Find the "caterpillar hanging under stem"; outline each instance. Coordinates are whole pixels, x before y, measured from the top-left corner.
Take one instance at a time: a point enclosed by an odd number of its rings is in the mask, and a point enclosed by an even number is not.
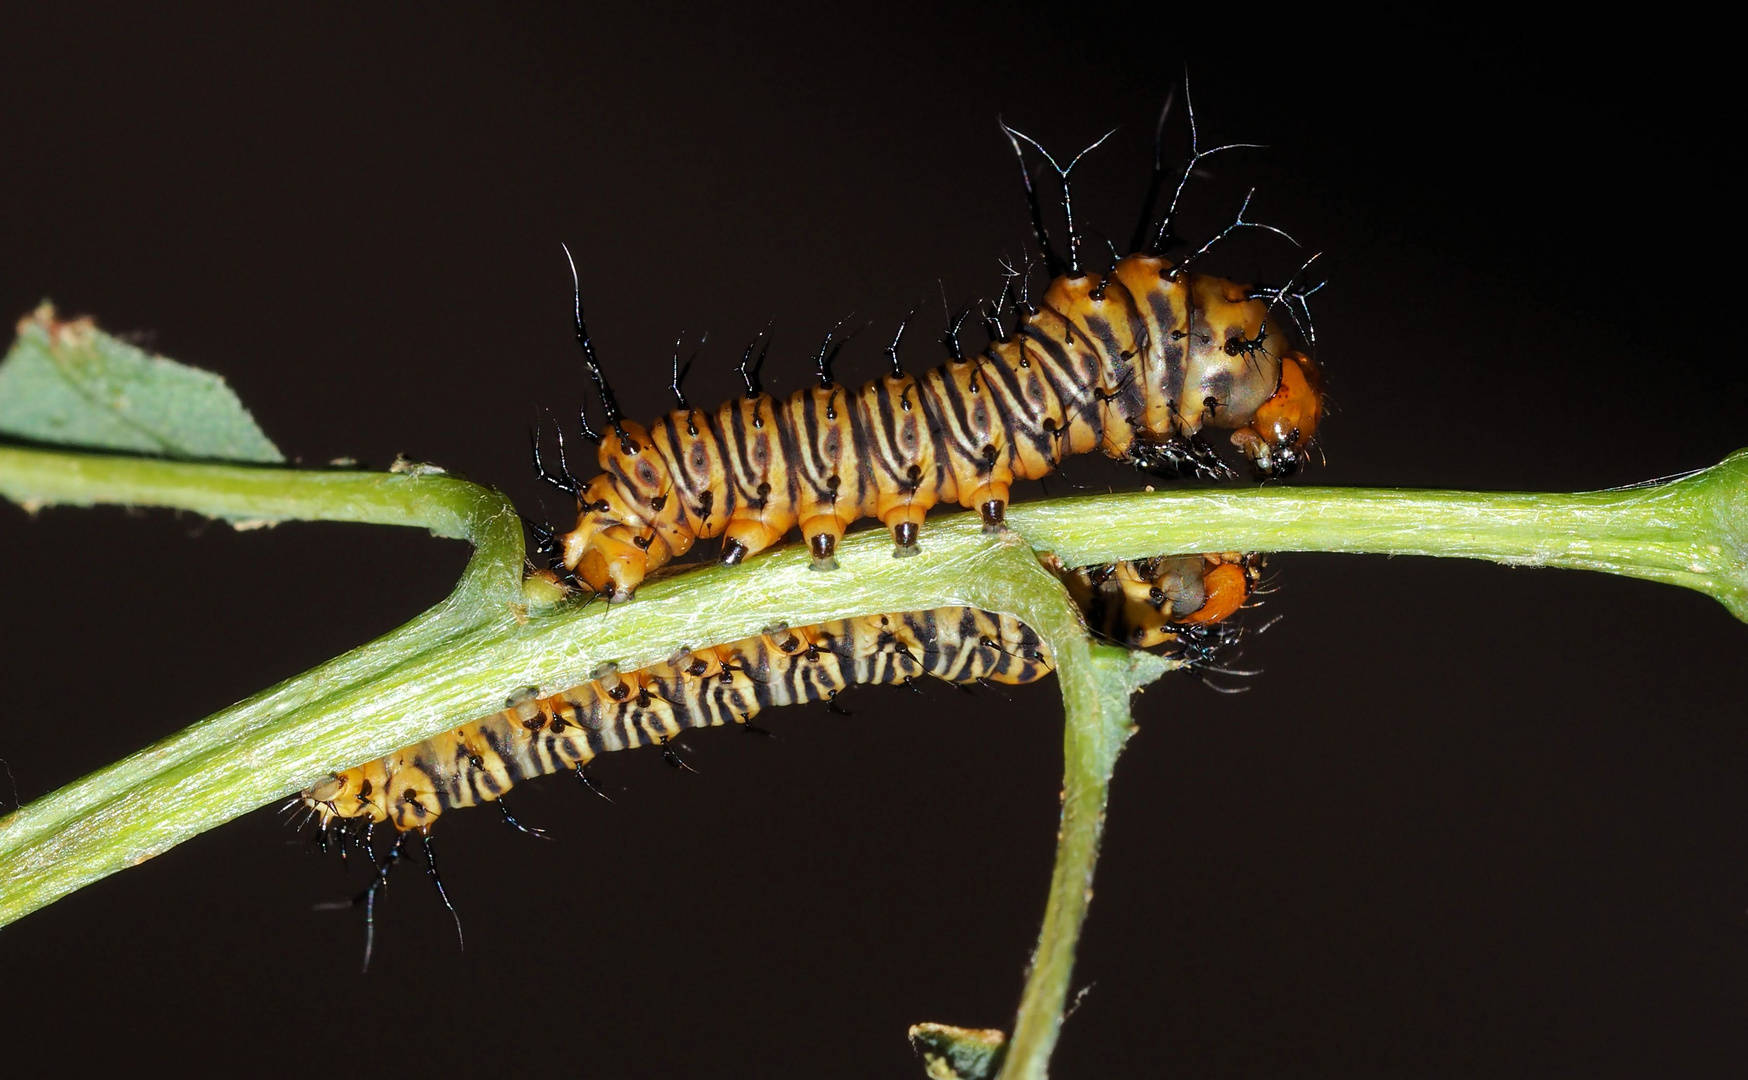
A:
[[[625,673],[607,665],[588,682],[551,695],[523,694],[506,701],[505,709],[383,757],[322,778],[287,805],[304,808],[324,849],[335,838],[343,855],[350,839],[376,866],[369,885],[353,900],[367,911],[366,969],[373,951],[376,898],[411,842],[418,844],[441,902],[455,914],[439,875],[430,831],[438,818],[447,811],[495,802],[507,822],[527,834],[545,835],[515,819],[502,798],[516,784],[552,773],[570,772],[599,795],[587,767],[600,754],[658,745],[667,764],[689,770],[672,743],[688,729],[732,725],[757,733],[750,721],[766,708],[823,700],[842,713],[835,700],[844,689],[859,684],[915,684],[928,678],[951,684],[1027,684],[1055,669],[1049,650],[1034,631],[1011,616],[960,606],[920,612],[883,614],[794,628],[779,627],[753,638],[681,653],[665,662]],[[1149,559],[1070,571],[1048,560],[1099,637],[1136,648],[1162,650],[1185,670],[1222,672],[1214,662],[1238,634],[1227,620],[1253,597],[1263,561],[1260,556],[1236,554]],[[396,839],[380,858],[372,843],[376,825],[391,827]]]
[[[589,682],[548,696],[522,695],[497,713],[354,768],[333,774],[302,792],[300,799],[323,828],[348,817],[388,823],[398,830],[427,829],[445,810],[495,801],[521,781],[561,771],[579,771],[603,753],[668,743],[688,729],[746,723],[765,708],[834,698],[851,685],[906,683],[925,677],[950,682],[1032,683],[1053,670],[1051,658],[1036,634],[1013,617],[959,606],[919,612],[884,614],[770,631],[757,637],[679,654],[664,663],[624,673],[609,665]],[[1131,647],[1170,651],[1192,670],[1213,662],[1216,628],[1247,603],[1259,577],[1261,557],[1236,554],[1140,560],[1071,571],[1057,570],[1097,635]]]
[[[1259,479],[1293,475],[1317,434],[1324,403],[1306,299],[1316,288],[1293,288],[1309,261],[1280,289],[1252,288],[1188,269],[1220,240],[1242,228],[1278,229],[1245,220],[1249,195],[1232,224],[1175,264],[1166,258],[1179,198],[1200,160],[1243,143],[1201,150],[1190,110],[1191,155],[1162,218],[1152,217],[1165,182],[1156,130],[1154,168],[1132,249],[1101,274],[1085,268],[1069,183],[1076,167],[1107,135],[1061,166],[1037,141],[1001,124],[1020,162],[1036,248],[1051,282],[1034,303],[1030,261],[1009,273],[998,300],[978,307],[991,342],[968,356],[957,333],[970,311],[948,314],[947,362],[919,376],[905,372],[898,355],[913,309],[884,350],[889,372],[853,390],[836,382],[832,368],[846,340],[835,326],[811,357],[816,382],[780,401],[760,388],[771,328],[744,349],[737,368],[746,392],[712,411],[693,408],[682,390],[681,338],[675,342],[670,388],[677,408],[647,427],[624,418],[588,331],[576,263],[572,258],[574,332],[605,417],[599,430],[580,412],[581,434],[598,445],[599,473],[585,483],[570,473],[560,432],[556,473],[544,466],[538,427],[532,445],[537,476],[577,499],[578,519],[567,533],[533,525],[541,548],[571,581],[608,600],[625,601],[647,577],[704,539],[721,537],[726,565],[770,547],[798,524],[817,569],[834,569],[836,548],[850,524],[872,516],[890,530],[899,556],[915,551],[923,518],[935,505],[954,502],[978,511],[987,530],[1002,529],[1013,481],[1046,477],[1068,456],[1099,450],[1155,475],[1216,479],[1232,475],[1203,432],[1227,429]],[[623,673],[608,665],[587,683],[552,695],[514,695],[499,712],[319,781],[295,799],[318,824],[320,840],[360,827],[376,873],[356,901],[366,907],[368,967],[377,895],[415,837],[440,897],[453,914],[431,846],[431,827],[443,812],[491,801],[521,831],[501,797],[518,782],[566,770],[592,788],[587,765],[602,753],[657,744],[668,764],[689,769],[671,744],[687,729],[748,722],[768,706],[834,699],[848,685],[882,683],[1030,683],[1054,669],[1039,635],[1013,617],[963,606],[773,629],[755,638],[678,654],[665,663]],[[1183,668],[1206,673],[1238,633],[1226,620],[1255,595],[1262,556],[1235,554],[1151,558],[1073,571],[1053,565],[1094,633],[1132,648],[1167,650]],[[1053,248],[1022,143],[1039,152],[1060,181],[1068,255]],[[380,859],[370,841],[379,823],[393,828],[396,841]]]
[[[835,550],[850,524],[872,516],[891,531],[899,556],[915,550],[923,518],[936,505],[954,502],[979,512],[987,529],[1001,529],[1014,480],[1044,478],[1069,456],[1097,450],[1155,475],[1219,479],[1232,473],[1203,435],[1225,429],[1259,478],[1289,477],[1304,464],[1323,412],[1320,370],[1310,354],[1309,289],[1293,287],[1310,260],[1281,289],[1254,288],[1188,269],[1219,241],[1240,228],[1276,229],[1244,219],[1249,196],[1234,222],[1181,261],[1167,260],[1178,201],[1194,166],[1210,155],[1245,143],[1199,150],[1191,111],[1192,154],[1162,218],[1152,216],[1166,176],[1157,159],[1133,250],[1101,273],[1085,268],[1069,189],[1072,170],[1101,139],[1063,168],[1031,138],[1002,126],[1020,158],[1038,251],[1052,280],[1034,303],[1026,272],[1015,272],[996,304],[981,309],[992,341],[968,356],[957,338],[966,313],[949,322],[946,363],[917,376],[902,369],[897,352],[914,310],[885,349],[889,372],[855,389],[837,383],[831,368],[843,344],[835,327],[813,354],[814,383],[781,400],[762,391],[759,374],[770,347],[769,328],[744,350],[738,367],[746,392],[713,410],[693,408],[679,388],[685,372],[676,346],[672,385],[676,408],[647,426],[624,418],[587,329],[574,259],[574,331],[605,416],[598,430],[580,413],[581,433],[598,446],[599,473],[586,482],[570,474],[560,436],[558,472],[547,471],[534,435],[537,475],[577,499],[578,517],[570,531],[541,533],[542,549],[590,590],[614,600],[627,600],[651,571],[686,553],[701,539],[722,538],[721,562],[732,565],[775,544],[797,525],[819,569],[835,568]],[[1040,151],[1060,181],[1068,240],[1066,259],[1053,249],[1021,141]]]

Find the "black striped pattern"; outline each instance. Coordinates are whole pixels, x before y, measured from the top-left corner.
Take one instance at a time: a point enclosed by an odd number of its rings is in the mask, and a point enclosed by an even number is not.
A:
[[[1012,617],[967,608],[946,608],[933,611],[842,620],[798,630],[783,630],[697,652],[625,676],[608,670],[594,681],[549,697],[521,699],[491,716],[321,781],[302,794],[324,827],[340,817],[390,822],[401,831],[426,827],[446,810],[494,800],[519,781],[584,766],[599,754],[664,743],[687,729],[744,723],[765,708],[830,699],[850,684],[903,683],[930,677],[950,682],[985,680],[1015,684],[1033,682],[1052,670],[1050,655],[1035,633]]]
[[[722,536],[728,563],[774,545],[797,524],[820,565],[828,565],[847,525],[865,516],[880,518],[902,550],[915,544],[925,514],[938,503],[955,503],[978,510],[992,528],[1003,520],[1013,480],[1045,477],[1067,456],[1098,450],[1155,472],[1215,474],[1224,468],[1201,437],[1208,429],[1227,429],[1261,476],[1292,471],[1315,432],[1322,408],[1316,366],[1274,319],[1269,304],[1231,281],[1177,270],[1163,258],[1134,255],[1119,260],[1108,274],[1058,278],[1008,338],[917,376],[895,371],[852,391],[836,384],[822,368],[820,382],[781,400],[755,391],[707,412],[684,406],[650,428],[619,420],[602,435],[599,474],[583,489],[577,526],[560,538],[563,564],[592,589],[623,599],[651,572],[704,538]]]

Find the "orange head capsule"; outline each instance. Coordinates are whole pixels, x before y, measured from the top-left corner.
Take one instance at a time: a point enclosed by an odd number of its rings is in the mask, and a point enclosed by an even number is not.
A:
[[[602,529],[593,536],[588,546],[580,548],[573,571],[590,589],[617,602],[628,600],[652,564],[658,566],[668,561],[667,545],[653,531],[640,533],[627,526],[615,524]]]
[[[1273,395],[1258,408],[1250,424],[1235,431],[1231,439],[1248,457],[1256,474],[1262,478],[1291,476],[1304,464],[1307,449],[1317,434],[1322,408],[1320,380],[1314,361],[1302,353],[1291,352],[1281,357],[1279,384]]]
[[[1202,590],[1206,600],[1197,610],[1181,619],[1183,623],[1193,625],[1208,625],[1222,621],[1238,611],[1248,599],[1252,582],[1245,566],[1233,563],[1221,563],[1209,568],[1202,578]]]

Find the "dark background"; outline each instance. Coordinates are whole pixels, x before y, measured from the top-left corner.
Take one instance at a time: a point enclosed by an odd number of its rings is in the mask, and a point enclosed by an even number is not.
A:
[[[567,415],[581,398],[559,239],[577,252],[602,354],[633,415],[655,415],[674,334],[712,331],[690,389],[698,402],[729,392],[731,353],[774,317],[773,390],[800,385],[803,351],[848,311],[873,320],[838,369],[867,378],[892,324],[941,280],[957,303],[996,290],[998,256],[1020,253],[1026,221],[997,113],[1066,153],[1120,123],[1077,187],[1088,220],[1123,242],[1144,180],[1151,115],[1190,63],[1205,139],[1270,143],[1215,159],[1189,196],[1186,234],[1201,240],[1257,185],[1253,213],[1326,253],[1316,314],[1332,409],[1315,483],[1569,490],[1627,483],[1706,465],[1744,444],[1737,88],[1704,43],[1499,28],[1519,49],[1502,54],[1453,26],[1284,27],[1235,9],[1214,20],[1106,6],[1066,15],[882,4],[880,14],[392,10],[297,15],[9,15],[0,185],[0,311],[22,315],[43,297],[227,377],[281,448],[303,461],[427,459],[562,514],[528,476],[524,433],[546,407]],[[1742,1075],[1748,939],[1747,630],[1701,594],[1624,579],[1451,561],[1277,556],[1279,626],[1248,643],[1240,665],[1266,669],[1235,697],[1172,677],[1139,700],[1140,733],[1121,763],[1079,980],[1094,986],[1064,1031],[1056,1075]],[[694,776],[633,753],[600,763],[611,806],[554,779],[514,793],[519,815],[560,838],[532,842],[485,813],[455,813],[440,828],[447,882],[468,930],[465,954],[425,885],[409,876],[386,897],[374,971],[359,976],[359,916],[311,910],[356,888],[263,809],[0,931],[0,1009],[10,1062],[212,1073],[560,1071],[596,1076],[916,1076],[906,1024],[1009,1025],[1048,881],[1059,783],[1061,707],[1049,686],[994,693],[856,691],[849,720],[812,708],[768,715],[777,742],[712,731],[689,738]],[[466,551],[410,531],[304,524],[246,533],[163,512],[21,511],[0,506],[5,698],[0,750],[25,801],[396,625],[446,594]],[[1249,235],[1203,269],[1280,282],[1302,257],[1281,241]],[[1075,461],[1067,479],[1090,488],[1139,483],[1115,465]],[[941,358],[920,332],[904,353],[914,369]],[[1173,161],[1186,145],[1181,111],[1166,131]]]

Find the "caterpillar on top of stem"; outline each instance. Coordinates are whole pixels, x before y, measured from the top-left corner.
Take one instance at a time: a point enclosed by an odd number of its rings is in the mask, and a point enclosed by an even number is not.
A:
[[[1096,450],[1156,475],[1220,478],[1231,474],[1203,434],[1225,429],[1259,478],[1288,477],[1302,466],[1323,414],[1321,382],[1303,302],[1313,289],[1258,289],[1188,269],[1221,239],[1244,227],[1269,228],[1239,216],[1215,237],[1176,263],[1166,258],[1177,202],[1196,163],[1230,146],[1199,150],[1191,112],[1192,153],[1163,216],[1152,216],[1166,177],[1157,160],[1133,250],[1101,273],[1084,268],[1069,179],[1087,150],[1062,168],[1035,141],[1003,125],[1021,163],[1037,246],[1052,281],[1034,301],[1023,273],[1014,292],[983,311],[993,339],[982,351],[967,356],[956,336],[963,314],[947,332],[948,361],[919,375],[902,370],[897,351],[910,315],[886,349],[890,371],[856,389],[837,383],[830,368],[842,341],[831,333],[814,356],[816,382],[780,400],[762,391],[758,377],[770,343],[766,332],[745,349],[738,368],[747,390],[713,411],[692,407],[678,387],[684,372],[675,356],[675,409],[646,426],[624,418],[595,353],[576,286],[573,327],[606,418],[598,431],[582,416],[583,435],[598,443],[599,473],[586,482],[535,462],[542,478],[578,498],[578,519],[570,531],[542,537],[549,554],[588,588],[616,600],[628,599],[649,572],[686,553],[698,540],[721,536],[725,565],[771,547],[797,525],[819,568],[835,567],[834,552],[848,525],[864,517],[879,518],[902,556],[915,549],[924,515],[937,504],[954,503],[978,511],[989,530],[1002,527],[1013,481],[1046,477],[1066,457]],[[1041,152],[1061,183],[1069,255],[1055,253],[1025,161],[1023,141]]]

